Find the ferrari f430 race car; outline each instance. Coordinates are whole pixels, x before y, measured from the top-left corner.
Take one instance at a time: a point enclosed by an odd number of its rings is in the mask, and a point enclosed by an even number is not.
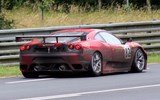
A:
[[[118,72],[142,72],[145,68],[146,70],[147,62],[147,55],[145,51],[139,43],[129,41],[124,43],[121,39],[118,38],[114,35],[104,30],[94,29],[66,29],[68,30],[63,30],[55,32],[49,35],[36,35],[22,36],[18,36],[16,37],[16,41],[23,41],[23,40],[27,41],[29,40],[30,41],[20,47],[20,69],[24,77],[28,78],[37,77],[43,73],[44,72],[80,72],[88,72],[92,74],[90,75],[98,76],[102,74]]]

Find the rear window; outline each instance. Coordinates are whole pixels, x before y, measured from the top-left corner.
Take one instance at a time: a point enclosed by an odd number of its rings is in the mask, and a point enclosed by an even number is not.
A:
[[[52,33],[52,35],[57,36],[77,36],[84,35],[84,32],[58,32],[56,33]],[[58,42],[71,42],[76,41],[80,39],[80,37],[58,37]],[[54,37],[49,37],[45,39],[45,42],[48,43],[52,43],[56,42],[56,38]]]

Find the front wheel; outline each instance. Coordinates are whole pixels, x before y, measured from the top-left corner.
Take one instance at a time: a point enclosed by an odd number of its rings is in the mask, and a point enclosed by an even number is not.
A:
[[[131,72],[142,72],[144,69],[147,62],[146,63],[146,59],[142,50],[140,49],[138,49],[135,54],[134,60],[132,65]]]
[[[99,52],[95,52],[92,56],[91,65],[91,72],[93,76],[97,76],[101,75],[102,71],[102,57],[100,53]]]

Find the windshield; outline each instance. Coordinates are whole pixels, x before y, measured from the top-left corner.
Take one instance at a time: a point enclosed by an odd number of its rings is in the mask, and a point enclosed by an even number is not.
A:
[[[84,32],[60,32],[62,33],[59,32],[51,34],[54,36],[79,36],[84,34]],[[80,37],[58,37],[58,42],[72,42],[80,39]],[[45,39],[45,42],[48,43],[52,43],[56,42],[56,38],[54,37],[49,37]]]

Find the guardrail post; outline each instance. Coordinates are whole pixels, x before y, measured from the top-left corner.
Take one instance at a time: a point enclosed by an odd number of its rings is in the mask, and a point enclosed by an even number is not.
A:
[[[147,33],[153,33],[151,31],[147,31]],[[151,43],[147,43],[147,45],[151,45]]]

